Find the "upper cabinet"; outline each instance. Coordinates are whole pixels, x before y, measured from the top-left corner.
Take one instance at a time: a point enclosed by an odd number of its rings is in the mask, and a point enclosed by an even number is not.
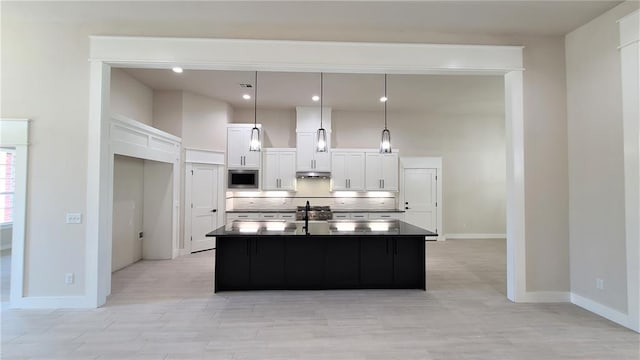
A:
[[[330,172],[331,170],[330,152],[316,152],[316,132],[298,132],[296,137],[297,161],[296,171]],[[330,135],[327,139],[329,148],[330,148]]]
[[[365,153],[361,151],[360,152],[352,151],[336,151],[331,153],[332,191],[341,191],[345,190],[352,191],[365,191]]]
[[[317,131],[320,126],[320,107],[296,107],[296,146],[297,154],[296,171],[307,172],[331,172],[331,156],[329,151],[325,152],[316,152],[316,141]],[[331,147],[331,108],[327,107],[323,107],[322,116],[322,125],[327,134],[327,144],[329,150]]]
[[[250,145],[251,131],[253,127],[253,124],[231,124],[227,129],[227,167],[230,169],[238,168],[249,169],[259,169],[260,167],[261,152],[249,150]]]
[[[296,149],[280,149],[268,148],[263,151],[263,159],[262,176],[263,176],[262,189],[265,190],[295,191],[295,170]]]
[[[366,155],[365,165],[366,171],[366,190],[371,191],[398,191],[398,175],[399,171],[398,166],[398,153],[384,154],[376,152],[367,152]]]

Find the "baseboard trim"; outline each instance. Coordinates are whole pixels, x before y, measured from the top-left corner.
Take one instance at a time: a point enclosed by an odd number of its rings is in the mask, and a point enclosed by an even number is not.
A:
[[[10,308],[15,309],[63,309],[86,308],[96,308],[95,304],[93,304],[88,297],[84,296],[36,296],[32,297],[24,297],[17,299],[13,299],[10,303]]]
[[[515,302],[522,303],[563,303],[570,302],[571,296],[570,292],[558,291],[533,291],[524,293],[523,296],[517,298]]]
[[[571,302],[576,305],[584,309],[607,319],[630,329],[639,332],[638,329],[634,329],[632,326],[632,320],[629,315],[587,298],[571,292]]]
[[[480,234],[468,233],[461,233],[457,234],[447,234],[445,235],[446,239],[506,239],[506,234],[490,234],[484,233]]]

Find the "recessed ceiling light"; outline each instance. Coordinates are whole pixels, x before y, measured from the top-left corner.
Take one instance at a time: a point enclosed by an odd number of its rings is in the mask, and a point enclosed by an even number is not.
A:
[[[383,96],[380,98],[380,102],[385,102],[389,99],[387,97]]]
[[[320,97],[318,95],[314,95],[313,97],[312,95],[312,100],[316,102],[319,101]]]
[[[173,72],[178,73],[183,73],[183,69],[180,67],[173,67],[172,70]]]
[[[247,100],[251,99],[251,95],[247,94],[243,94],[243,99]]]

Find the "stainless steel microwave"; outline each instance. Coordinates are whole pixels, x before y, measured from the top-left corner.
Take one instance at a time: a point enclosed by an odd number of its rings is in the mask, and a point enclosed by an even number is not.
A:
[[[230,169],[228,172],[228,189],[259,189],[259,170],[231,169]]]

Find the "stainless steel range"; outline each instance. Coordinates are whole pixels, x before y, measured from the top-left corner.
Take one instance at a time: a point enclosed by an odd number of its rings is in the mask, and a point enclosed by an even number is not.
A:
[[[318,221],[330,220],[333,218],[333,214],[329,206],[311,206],[308,212],[308,221]],[[296,220],[305,220],[305,206],[298,206],[296,212]]]

